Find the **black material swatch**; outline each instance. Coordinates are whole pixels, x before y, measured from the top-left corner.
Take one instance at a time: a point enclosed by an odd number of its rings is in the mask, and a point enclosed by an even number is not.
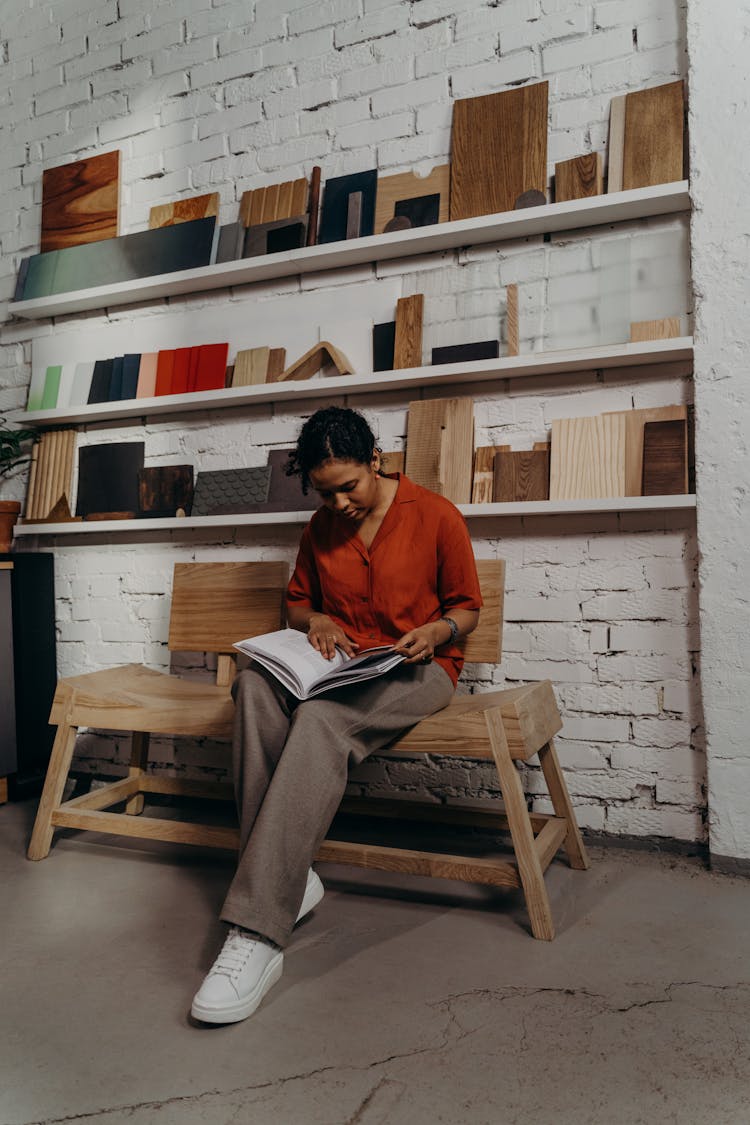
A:
[[[439,220],[440,200],[440,193],[428,195],[401,200],[396,202],[394,212],[395,217],[406,217],[410,219],[412,227],[418,227],[437,224]]]
[[[499,340],[494,340],[479,342],[432,348],[432,365],[474,361],[495,358],[499,357]]]
[[[121,399],[131,399],[136,397],[139,371],[141,358],[140,354],[129,353],[123,356]]]
[[[118,356],[113,358],[108,397],[108,401],[120,401],[123,397],[122,389],[123,371],[123,356]]]
[[[88,404],[107,402],[109,398],[113,359],[96,360],[87,400]]]
[[[395,343],[395,321],[373,325],[373,371],[393,370]]]
[[[84,446],[79,449],[79,465],[78,494],[76,514],[85,517],[91,514],[130,511],[137,512],[139,507],[138,474],[144,463],[144,442],[128,442]]]
[[[326,180],[318,240],[320,244],[346,239],[349,194],[362,191],[362,202],[360,236],[372,235],[374,231],[375,202],[377,183],[377,169],[367,171],[333,178]]]

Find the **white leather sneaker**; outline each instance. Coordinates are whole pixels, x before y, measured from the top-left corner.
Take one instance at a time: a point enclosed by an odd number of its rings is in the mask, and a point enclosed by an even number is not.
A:
[[[295,924],[300,921],[317,906],[324,896],[324,885],[317,874],[311,867],[308,872],[307,881],[303,898]]]
[[[202,1022],[213,1023],[232,1023],[246,1019],[257,1009],[266,993],[281,977],[283,966],[283,952],[275,946],[254,938],[237,927],[231,927],[223,947],[192,1003],[191,1015]]]

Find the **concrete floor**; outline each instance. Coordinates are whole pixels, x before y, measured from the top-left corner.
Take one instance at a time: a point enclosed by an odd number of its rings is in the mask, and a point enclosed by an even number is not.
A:
[[[594,848],[592,871],[580,874],[557,860],[547,873],[559,935],[551,945],[531,939],[521,895],[319,865],[328,893],[319,908],[299,927],[287,954],[284,975],[255,1016],[243,1024],[211,1028],[190,1023],[190,998],[214,957],[225,930],[214,920],[231,872],[231,857],[162,845],[132,844],[86,834],[59,833],[51,857],[34,865],[23,857],[34,810],[29,803],[0,807],[0,874],[3,900],[0,993],[0,1124],[7,1125],[84,1121],[89,1125],[479,1125],[747,1125],[750,1120],[750,971],[747,958],[750,904],[746,880],[707,873],[699,860]]]

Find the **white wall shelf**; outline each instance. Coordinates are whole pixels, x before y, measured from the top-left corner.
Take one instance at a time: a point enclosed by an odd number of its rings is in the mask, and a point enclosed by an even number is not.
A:
[[[246,514],[176,518],[17,524],[14,530],[14,537],[36,537],[94,535],[110,536],[159,532],[232,529],[251,526],[291,524],[307,524],[312,513],[306,512],[250,513]],[[457,505],[467,519],[529,516],[576,515],[612,513],[618,514],[663,511],[690,510],[696,507],[696,496],[690,495],[601,498],[582,500],[544,501]]]
[[[67,424],[78,424],[169,415],[266,403],[287,403],[295,400],[346,395],[355,396],[385,389],[411,389],[421,386],[484,382],[604,369],[627,368],[650,369],[662,364],[693,358],[693,342],[691,336],[672,339],[545,352],[464,363],[456,363],[340,377],[336,376],[297,382],[273,383],[205,392],[155,397],[29,412],[17,411],[12,420],[23,425],[46,427]]]
[[[125,305],[310,273],[330,270],[477,245],[689,211],[688,181],[677,182],[514,211],[321,245],[92,288],[14,302],[8,308],[15,317],[37,319]]]

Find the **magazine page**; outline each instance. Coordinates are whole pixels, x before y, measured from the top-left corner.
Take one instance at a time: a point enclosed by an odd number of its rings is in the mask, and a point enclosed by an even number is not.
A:
[[[378,649],[378,659],[371,656],[369,650],[367,656],[361,660],[355,658],[357,667],[352,667],[355,661],[349,661],[341,668],[337,670],[309,690],[308,697],[312,697],[333,689],[379,676],[389,671],[404,660],[404,656],[400,654],[395,654],[391,652],[390,646],[386,646],[385,655],[382,649]]]
[[[323,676],[348,662],[346,655],[338,648],[331,661],[325,659],[310,643],[306,634],[294,629],[284,629],[239,642],[234,647],[252,657],[274,674],[299,698],[305,698],[313,685]]]

